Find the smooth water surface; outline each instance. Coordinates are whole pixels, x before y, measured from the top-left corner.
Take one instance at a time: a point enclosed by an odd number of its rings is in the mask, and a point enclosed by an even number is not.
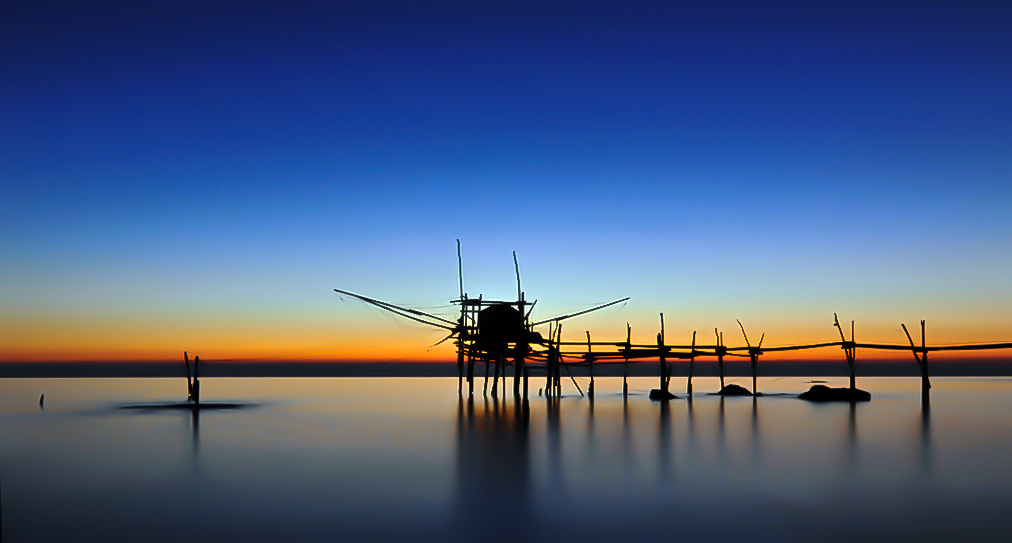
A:
[[[528,403],[482,396],[479,389],[473,401],[458,399],[455,379],[338,378],[332,379],[202,379],[202,400],[250,404],[243,408],[199,412],[121,408],[130,405],[180,401],[186,396],[183,379],[0,379],[0,471],[3,541],[300,541],[373,540],[596,541],[637,538],[788,541],[919,538],[933,542],[961,538],[1006,541],[1008,503],[1012,501],[1012,378],[937,378],[927,407],[922,406],[918,379],[860,378],[859,385],[873,393],[873,402],[857,405],[808,403],[791,397],[811,386],[807,378],[760,379],[760,390],[773,394],[759,398],[722,398],[704,394],[718,387],[715,379],[695,379],[695,397],[660,404],[645,397],[655,379],[630,379],[630,397],[621,396],[621,378],[598,379],[596,400],[580,397],[567,379],[561,401],[537,397],[537,380]],[[844,386],[845,380],[829,378],[829,385]],[[672,381],[677,393],[685,380]]]

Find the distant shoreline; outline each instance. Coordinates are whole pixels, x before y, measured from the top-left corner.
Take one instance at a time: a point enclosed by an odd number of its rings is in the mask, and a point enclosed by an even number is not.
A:
[[[201,364],[201,377],[456,377],[457,369],[455,363],[407,362],[279,362],[217,361],[208,360]],[[0,362],[0,378],[173,378],[186,376],[182,362]],[[937,361],[930,365],[931,376],[1012,376],[1012,359],[984,360],[977,359],[961,361]],[[845,361],[835,362],[759,362],[759,377],[809,376],[816,377],[846,376],[848,371]],[[894,361],[859,361],[856,368],[858,376],[918,376],[918,368],[912,359],[909,363]],[[642,362],[628,365],[629,376],[657,376],[657,362]],[[725,376],[734,377],[751,376],[748,362],[725,363]],[[695,363],[694,376],[713,377],[718,375],[717,363],[710,361]],[[596,376],[622,376],[622,364],[598,365],[594,366]],[[674,364],[674,377],[684,377],[688,372],[688,363],[681,361]],[[574,376],[587,376],[587,366],[571,367]],[[484,365],[479,363],[475,369],[475,375],[484,376]],[[544,375],[539,366],[534,366],[533,376]],[[512,376],[512,368],[507,368],[507,374]]]

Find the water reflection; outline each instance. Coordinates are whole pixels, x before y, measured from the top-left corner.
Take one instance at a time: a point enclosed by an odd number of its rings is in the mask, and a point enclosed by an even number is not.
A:
[[[456,532],[458,528],[476,538],[489,541],[507,541],[507,533],[503,528],[509,526],[509,539],[529,540],[531,518],[534,514],[531,503],[529,456],[529,406],[527,402],[517,399],[511,406],[493,396],[491,405],[486,397],[477,411],[472,397],[458,397],[456,450],[457,488],[451,532]]]
[[[199,473],[200,428],[200,410],[194,409],[190,411],[189,419],[191,442],[191,473],[196,477]]]
[[[931,472],[933,467],[931,427],[931,405],[929,396],[926,392],[922,394],[920,429],[920,465],[922,473],[927,474]]]
[[[659,480],[662,492],[669,492],[673,483],[672,425],[670,413],[671,407],[671,402],[667,401],[660,401],[660,417],[658,437],[659,449]]]
[[[853,402],[849,404],[848,421],[848,433],[847,448],[848,466],[853,473],[857,470],[857,430],[856,415],[857,405]]]
[[[920,398],[912,380],[868,379],[875,400],[862,405],[811,404],[786,397],[728,398],[701,394],[688,401],[656,403],[635,392],[655,386],[653,381],[630,379],[631,396],[621,396],[621,379],[596,378],[594,399],[571,396],[526,402],[516,397],[454,397],[452,380],[221,381],[214,384],[222,396],[264,400],[261,408],[204,412],[110,408],[110,401],[154,402],[175,392],[167,383],[124,383],[117,381],[46,381],[46,411],[38,410],[39,391],[20,383],[0,383],[0,464],[4,473],[4,517],[5,541],[72,541],[76,532],[94,534],[91,540],[126,541],[128,533],[143,541],[211,541],[371,539],[533,541],[681,538],[736,542],[746,535],[755,540],[801,541],[815,534],[831,540],[944,539],[995,540],[1012,493],[1012,439],[1006,414],[1012,406],[1012,380],[938,380],[930,403]],[[182,521],[173,516],[181,503],[191,503],[196,513]],[[805,390],[808,382],[783,380],[781,390]],[[230,538],[222,535],[234,526],[251,526]]]

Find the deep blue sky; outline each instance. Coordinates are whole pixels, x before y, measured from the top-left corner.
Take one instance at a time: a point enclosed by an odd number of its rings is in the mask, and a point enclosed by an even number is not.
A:
[[[187,342],[192,318],[236,344],[246,334],[285,329],[317,326],[320,338],[362,309],[336,303],[327,290],[342,287],[417,305],[439,304],[456,293],[454,237],[464,241],[469,290],[507,296],[512,288],[510,250],[518,250],[531,293],[549,313],[631,294],[634,304],[598,323],[621,331],[623,319],[651,323],[662,309],[687,327],[728,326],[739,314],[783,330],[783,341],[809,338],[805,322],[840,308],[866,320],[929,317],[950,328],[1010,330],[1010,249],[1012,189],[1012,4],[1001,2],[687,2],[681,3],[495,2],[292,2],[7,2],[0,5],[0,167],[4,324],[19,321],[18,336],[116,340],[126,323],[148,323],[139,335],[167,330],[164,345]],[[105,323],[99,332],[78,324],[89,318]],[[245,332],[225,328],[250,321]]]

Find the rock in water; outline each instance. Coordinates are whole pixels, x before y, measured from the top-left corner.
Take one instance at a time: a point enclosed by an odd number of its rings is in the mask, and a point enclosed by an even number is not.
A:
[[[871,397],[870,393],[866,391],[858,389],[852,389],[847,387],[833,388],[821,384],[813,385],[808,391],[801,394],[797,397],[800,399],[817,402],[859,402],[870,401]]]
[[[717,394],[723,396],[752,396],[752,393],[747,389],[741,386],[734,384],[730,384],[723,387]]]
[[[659,389],[652,389],[649,394],[649,398],[652,400],[656,400],[661,401],[666,400],[677,399],[678,397],[673,394],[669,392],[663,391]]]

